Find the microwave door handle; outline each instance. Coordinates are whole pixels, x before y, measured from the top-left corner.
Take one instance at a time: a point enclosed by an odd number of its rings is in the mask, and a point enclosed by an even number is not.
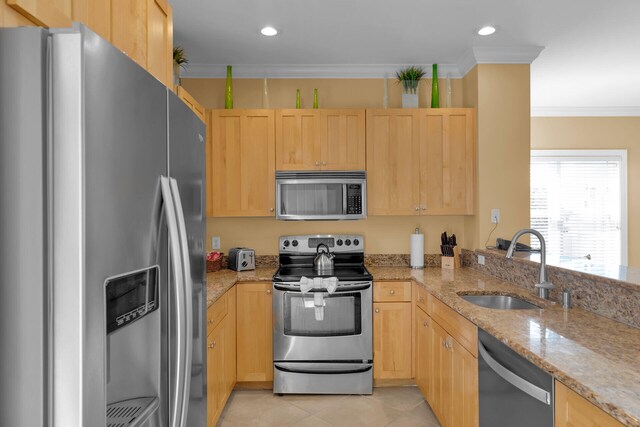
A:
[[[183,342],[184,364],[182,369],[184,379],[182,385],[183,387],[181,392],[182,403],[180,427],[186,427],[189,404],[189,393],[191,382],[192,352],[193,340],[193,286],[190,268],[190,259],[186,227],[179,189],[175,178],[170,178],[170,182],[174,203],[182,257],[183,271],[183,276],[184,312],[185,320],[183,324],[183,330],[184,338]]]
[[[348,212],[347,205],[347,194],[348,184],[344,183],[346,184],[342,184],[343,188],[343,204],[342,202],[343,211],[342,213],[343,215],[347,215],[347,210]]]
[[[182,290],[184,288],[183,279],[182,257],[180,249],[180,243],[179,234],[173,198],[168,177],[161,176],[161,189],[162,193],[164,210],[166,215],[170,249],[171,269],[173,277],[173,288],[176,300],[176,342],[177,348],[174,367],[175,377],[171,379],[171,386],[173,390],[169,411],[170,421],[169,427],[180,427],[182,407],[181,391],[183,388],[184,377],[181,372],[184,364],[184,355],[182,350],[184,346],[183,324],[184,320],[184,303],[182,300],[184,297]]]

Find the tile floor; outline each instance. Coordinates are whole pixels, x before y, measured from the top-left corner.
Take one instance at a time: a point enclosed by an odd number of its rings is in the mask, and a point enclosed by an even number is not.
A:
[[[362,426],[372,427],[381,426],[395,426],[410,427],[414,426],[435,427],[440,425],[416,386],[396,387],[375,388],[372,396],[318,395],[293,395],[275,396],[269,391],[242,390],[233,392],[218,422],[219,427],[269,426],[278,427],[292,426],[300,427],[347,426],[351,427]]]

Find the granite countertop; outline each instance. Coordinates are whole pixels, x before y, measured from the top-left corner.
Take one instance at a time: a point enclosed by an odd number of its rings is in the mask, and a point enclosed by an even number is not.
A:
[[[509,346],[523,356],[625,424],[636,427],[640,427],[640,330],[578,308],[564,310],[557,304],[539,299],[524,289],[492,276],[467,268],[448,270],[437,268],[427,268],[423,270],[412,270],[406,267],[369,267],[375,280],[412,280],[459,313]],[[225,270],[207,275],[207,305],[211,304],[236,282],[270,281],[276,268],[270,267],[241,273]],[[496,310],[479,307],[460,298],[457,293],[496,293],[518,296],[545,308],[540,310]]]

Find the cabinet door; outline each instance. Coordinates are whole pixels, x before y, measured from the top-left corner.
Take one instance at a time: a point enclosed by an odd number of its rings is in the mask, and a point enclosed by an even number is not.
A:
[[[273,333],[271,283],[266,282],[258,283],[241,283],[236,285],[237,291],[237,382],[260,382],[273,380],[273,349],[272,345]]]
[[[332,110],[321,110],[321,130],[321,165],[323,170],[365,170],[365,109]]]
[[[72,21],[74,4],[73,0],[6,0],[6,7],[3,1],[0,4],[0,25],[5,26],[11,26],[34,25],[53,28],[60,27],[71,27]]]
[[[321,155],[320,114],[319,110],[287,109],[289,110],[276,110],[275,124],[276,132],[276,170],[315,170],[321,168]]]
[[[236,381],[236,332],[237,328],[236,323],[237,300],[236,293],[237,286],[234,286],[226,292],[228,299],[228,311],[225,320],[225,359],[224,363],[225,399],[230,395],[235,385]]]
[[[167,0],[147,0],[147,70],[168,87],[173,87],[173,32],[172,9]]]
[[[146,69],[147,65],[147,17],[148,1],[142,1],[118,0],[112,0],[111,7],[112,12],[111,23],[111,41],[115,46],[126,54],[141,66]]]
[[[475,113],[473,109],[421,109],[420,114],[420,187],[421,211],[426,214],[441,215],[461,215],[474,213],[475,173]]]
[[[374,379],[410,379],[412,372],[412,328],[411,303],[388,303],[374,303],[373,339],[374,345],[373,365],[374,369]]]
[[[227,217],[241,216],[245,217],[258,216],[274,216],[275,200],[274,143],[274,119],[273,110],[212,110],[208,127],[208,154],[211,166],[207,172],[208,216]]]
[[[421,309],[416,307],[416,321],[415,325],[416,335],[416,382],[426,400],[430,402],[432,398],[431,385],[431,374],[430,370],[431,364],[431,318]]]
[[[221,411],[224,404],[224,365],[225,361],[224,346],[225,330],[226,318],[207,336],[207,417],[209,426],[214,426]]]
[[[195,100],[191,94],[185,90],[182,86],[177,86],[177,94],[190,109],[204,122],[206,122],[205,114],[205,110],[203,106]]]
[[[621,427],[624,425],[616,420],[608,414],[588,401],[584,398],[567,387],[559,381],[555,381],[555,427]]]
[[[420,213],[419,203],[420,191],[420,164],[419,121],[418,110],[412,109],[390,109],[386,110],[366,110],[366,127],[367,206],[369,215],[416,215]]]
[[[447,349],[451,356],[452,373],[451,382],[451,389],[452,393],[450,402],[446,403],[450,408],[450,425],[457,427],[476,427],[479,423],[478,380],[478,360],[454,339],[449,339],[450,347]]]
[[[431,321],[431,351],[432,395],[429,403],[442,426],[446,427],[450,425],[451,404],[450,399],[451,393],[452,359],[450,354],[446,347],[446,342],[449,337],[445,330],[435,322]]]

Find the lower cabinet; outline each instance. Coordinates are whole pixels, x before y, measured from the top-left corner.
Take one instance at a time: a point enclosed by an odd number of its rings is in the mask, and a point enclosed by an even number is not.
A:
[[[451,310],[443,318],[443,303],[430,296],[416,305],[415,327],[416,351],[416,382],[440,422],[443,427],[475,427],[479,424],[478,391],[478,358],[460,343],[477,334],[477,327]],[[430,316],[435,312],[438,317],[447,319],[443,326]]]
[[[412,378],[412,323],[411,282],[374,282],[373,345],[373,374],[375,380],[396,380]]]
[[[273,346],[272,295],[271,290],[273,285],[269,282],[258,282],[254,283],[241,283],[236,285],[237,293],[237,382],[266,382],[273,381]]]
[[[229,290],[207,310],[207,424],[211,427],[215,425],[235,385],[236,377],[236,286]]]
[[[600,409],[576,393],[571,390],[561,382],[555,380],[555,427],[622,427],[622,424]]]

